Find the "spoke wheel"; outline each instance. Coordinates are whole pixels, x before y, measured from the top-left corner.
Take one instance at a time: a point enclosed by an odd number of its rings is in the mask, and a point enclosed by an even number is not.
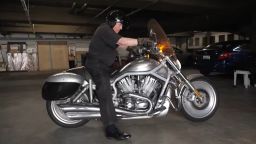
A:
[[[88,122],[90,121],[87,119],[73,120],[68,117],[67,116],[60,108],[58,105],[61,104],[65,103],[65,101],[61,100],[57,101],[47,101],[46,104],[48,114],[50,117],[57,125],[68,128],[72,128],[79,127],[87,123]]]
[[[191,99],[189,95],[190,95],[190,91],[188,90],[185,91],[182,97],[182,110],[186,118],[193,121],[203,121],[207,120],[213,116],[216,111],[218,107],[218,96],[214,87],[205,77],[201,77],[193,79],[190,82],[198,91],[201,95],[200,97],[192,96],[193,98]]]

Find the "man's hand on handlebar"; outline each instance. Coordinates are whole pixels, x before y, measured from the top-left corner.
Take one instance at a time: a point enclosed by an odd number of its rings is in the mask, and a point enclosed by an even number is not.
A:
[[[136,39],[138,40],[138,46],[142,46],[148,48],[152,47],[154,45],[154,41],[153,41],[148,38],[140,38]]]

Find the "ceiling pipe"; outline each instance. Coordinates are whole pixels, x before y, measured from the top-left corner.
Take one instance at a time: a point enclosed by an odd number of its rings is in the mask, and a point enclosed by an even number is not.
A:
[[[77,13],[81,13],[87,8],[88,4],[86,1],[77,12]]]
[[[93,17],[96,18],[100,16],[104,13],[115,5],[119,0],[114,1],[111,5],[110,5],[99,13],[95,16]]]
[[[74,13],[75,11],[75,7],[76,9],[77,3],[75,2],[73,2],[72,5],[70,12],[70,13]]]
[[[104,9],[96,15],[92,18],[95,19],[102,15],[104,13],[115,5],[119,0],[114,1],[111,5],[110,5],[106,8]],[[78,27],[75,31],[76,32],[82,27]]]
[[[30,15],[29,10],[29,5],[27,7],[25,0],[20,0],[24,11],[25,11],[25,14],[29,23],[29,24],[32,28],[33,33],[35,33],[35,26],[36,25],[32,24]],[[28,0],[28,5],[29,3],[29,1],[30,0]]]
[[[126,14],[126,16],[130,16],[138,12],[151,6],[157,3],[158,1],[159,3],[159,0],[155,0],[155,1],[150,2],[152,3],[147,4],[141,8],[139,8],[135,10],[130,12],[131,13]]]
[[[20,0],[24,11],[25,11],[26,16],[30,25],[32,24],[31,21],[28,7],[27,6],[25,0]]]

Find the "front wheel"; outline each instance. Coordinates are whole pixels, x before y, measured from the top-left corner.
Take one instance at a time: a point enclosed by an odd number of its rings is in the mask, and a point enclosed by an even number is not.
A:
[[[200,92],[201,96],[202,97],[197,97],[193,95],[190,94],[192,93],[188,90],[185,90],[182,97],[182,111],[186,118],[193,121],[203,121],[207,120],[213,116],[216,111],[218,107],[219,99],[215,89],[213,85],[204,77],[199,77],[191,80],[190,82],[193,86],[196,89]]]
[[[57,125],[68,128],[72,128],[79,127],[87,123],[90,120],[85,119],[77,120],[73,120],[67,117],[67,115],[59,108],[58,104],[62,103],[62,101],[60,100],[58,101],[48,101],[46,102],[46,106],[48,114],[50,117]]]

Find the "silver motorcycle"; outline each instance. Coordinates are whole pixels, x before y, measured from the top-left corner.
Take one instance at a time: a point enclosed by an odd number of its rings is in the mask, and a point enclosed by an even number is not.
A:
[[[148,26],[150,37],[154,42],[151,47],[143,47],[139,50],[144,53],[144,56],[136,59],[126,65],[120,70],[112,74],[110,83],[113,91],[112,95],[116,113],[119,119],[141,119],[166,116],[170,110],[181,111],[189,120],[196,121],[203,121],[207,120],[213,116],[217,109],[219,101],[218,96],[214,87],[206,78],[201,75],[190,75],[186,77],[181,73],[181,65],[175,54],[165,33],[156,20],[153,19],[149,21]],[[89,120],[100,119],[101,115],[100,116],[99,102],[95,93],[96,86],[85,67],[79,67],[49,76],[45,81],[42,90],[42,96],[46,101],[47,112],[52,120],[57,124],[63,127],[78,127],[86,124]]]

